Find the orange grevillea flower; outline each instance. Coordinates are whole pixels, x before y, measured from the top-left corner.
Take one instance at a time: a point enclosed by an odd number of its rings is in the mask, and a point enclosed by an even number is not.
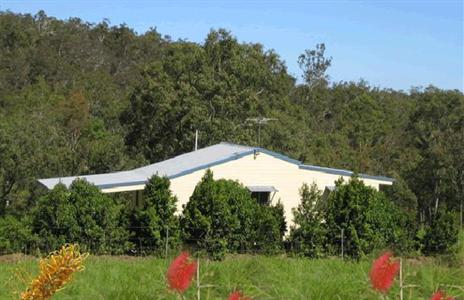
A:
[[[196,262],[192,261],[188,252],[183,252],[178,256],[177,256],[171,264],[168,269],[167,276],[169,287],[172,290],[182,293],[189,287],[191,283],[197,267]]]
[[[431,300],[454,300],[454,298],[450,296],[448,296],[443,292],[439,290],[440,291],[435,292],[430,299]]]
[[[390,252],[386,252],[374,261],[370,273],[370,280],[372,285],[374,289],[383,293],[387,293],[391,287],[393,283],[395,277],[399,270],[400,266],[399,262],[391,260],[392,255]]]
[[[29,287],[25,292],[21,293],[21,300],[42,300],[51,298],[55,292],[63,288],[65,284],[72,280],[73,277],[73,273],[83,270],[83,261],[87,258],[88,254],[81,254],[77,245],[64,245],[60,250],[52,253],[46,259],[41,259],[39,263],[40,267],[40,273],[37,278],[33,279]]]
[[[251,298],[244,296],[241,292],[237,291],[234,292],[229,295],[229,296],[228,300],[251,300]]]

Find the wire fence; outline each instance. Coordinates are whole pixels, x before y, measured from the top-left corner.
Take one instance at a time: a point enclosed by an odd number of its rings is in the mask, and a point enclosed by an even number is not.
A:
[[[73,239],[66,239],[55,236],[49,240],[42,238],[35,238],[21,244],[20,247],[9,247],[0,243],[0,255],[20,254],[38,256],[43,256],[60,248],[63,244],[72,243],[79,244],[82,252],[88,252],[93,255],[119,255],[142,256],[152,256],[162,258],[167,258],[172,257],[185,250],[195,254],[198,256],[207,257],[216,250],[215,240],[201,239],[194,239],[182,240],[177,236],[171,236],[167,230],[160,238],[120,236],[114,237],[114,233],[104,233],[97,237],[89,238],[83,234]],[[264,241],[234,240],[230,243],[223,247],[228,254],[267,255],[279,255],[298,256],[303,253],[305,246],[300,240],[293,241],[285,238],[281,241]],[[345,259],[346,253],[346,243],[343,230],[341,230],[340,235],[336,237],[332,244],[332,250],[320,254],[323,256],[338,256]],[[149,229],[149,227],[131,227],[130,230],[141,229]],[[58,232],[61,228],[52,228]]]
[[[60,237],[60,232],[69,236],[69,227],[48,227],[55,233],[48,239],[35,236],[29,239],[22,239],[18,237],[16,241],[5,241],[0,239],[0,255],[7,255],[16,253],[37,256],[43,256],[60,248],[63,244],[72,243],[78,243],[82,251],[88,252],[93,255],[114,255],[151,256],[165,258],[172,257],[184,250],[191,252],[198,256],[207,257],[222,249],[228,254],[307,256],[322,257],[339,257],[343,259],[349,257],[355,246],[350,238],[343,229],[339,229],[339,234],[335,235],[324,245],[315,251],[319,251],[316,255],[307,253],[308,247],[311,248],[312,240],[289,239],[288,236],[280,241],[264,240],[234,239],[226,240],[226,246],[216,244],[219,239],[196,239],[182,240],[177,233],[173,237],[168,230],[161,232],[157,238],[131,236],[126,232],[122,234],[117,232],[100,232],[96,231],[92,233],[81,232],[80,234],[75,234],[76,238],[72,239],[67,239]],[[428,245],[430,253],[441,253],[443,245],[437,244],[435,245]],[[130,232],[152,229],[149,227],[127,227]],[[462,238],[459,238],[456,246],[459,250],[462,246]],[[371,249],[386,248],[381,245],[371,245]],[[97,236],[90,239],[89,235]],[[416,245],[419,241],[413,241]]]

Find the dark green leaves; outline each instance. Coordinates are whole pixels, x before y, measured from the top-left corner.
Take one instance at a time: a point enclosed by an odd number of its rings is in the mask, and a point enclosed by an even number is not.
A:
[[[214,180],[212,172],[207,170],[201,181],[197,185],[189,201],[184,208],[181,220],[181,224],[184,235],[184,241],[188,244],[192,245],[195,249],[205,251],[215,259],[222,259],[227,252],[242,252],[251,250],[268,253],[273,253],[281,249],[283,235],[286,229],[283,214],[283,209],[280,205],[274,206],[261,206],[251,197],[251,193],[238,182],[224,179]]]

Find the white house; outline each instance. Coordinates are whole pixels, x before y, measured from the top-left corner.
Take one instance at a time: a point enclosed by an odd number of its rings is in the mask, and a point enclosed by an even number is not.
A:
[[[354,173],[347,170],[335,169],[304,164],[281,154],[258,147],[252,147],[232,144],[225,142],[177,156],[173,158],[133,170],[102,174],[43,179],[38,181],[50,190],[60,182],[68,186],[77,178],[84,178],[98,187],[105,193],[113,193],[135,191],[138,198],[148,178],[155,174],[168,177],[171,182],[171,189],[178,199],[178,212],[180,212],[183,204],[187,203],[196,185],[200,180],[207,168],[212,170],[216,179],[223,178],[237,180],[249,189],[253,196],[260,201],[269,201],[273,204],[280,199],[284,207],[287,223],[292,225],[292,209],[300,203],[299,189],[303,183],[316,183],[321,190],[332,190],[335,181],[342,177],[347,180]],[[394,182],[392,178],[359,174],[359,178],[366,184],[376,189],[381,185],[390,185]]]

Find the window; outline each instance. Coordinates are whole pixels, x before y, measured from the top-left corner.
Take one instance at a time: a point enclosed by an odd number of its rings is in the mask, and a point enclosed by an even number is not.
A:
[[[251,195],[252,198],[256,200],[259,204],[266,205],[268,205],[270,201],[270,192],[252,192]]]
[[[247,186],[248,189],[251,193],[252,198],[256,200],[259,204],[265,205],[269,205],[274,195],[277,190],[275,187],[271,186]]]

